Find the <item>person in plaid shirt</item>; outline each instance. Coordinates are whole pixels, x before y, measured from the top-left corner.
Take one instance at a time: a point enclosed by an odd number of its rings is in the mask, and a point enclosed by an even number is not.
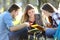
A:
[[[56,27],[59,25],[60,21],[60,13],[56,12],[57,13],[53,13],[52,18],[53,22],[53,26]]]
[[[52,28],[48,28],[45,30],[46,36],[50,37],[54,37],[55,34],[58,26],[60,22],[60,14],[57,12],[55,12],[54,8],[50,3],[46,3],[42,5],[44,6],[41,7],[41,11],[48,17],[51,16],[52,18]],[[49,25],[49,24],[48,23],[48,25]]]
[[[60,13],[53,13],[53,15],[52,16],[54,21],[56,21],[55,25],[54,26],[58,28],[57,29],[55,35],[54,36],[55,40],[60,40]],[[53,24],[54,24],[54,23],[53,22]],[[59,27],[57,27],[57,26],[58,26]]]

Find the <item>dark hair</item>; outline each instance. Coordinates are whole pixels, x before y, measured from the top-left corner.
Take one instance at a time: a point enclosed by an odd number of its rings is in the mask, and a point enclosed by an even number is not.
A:
[[[20,7],[15,4],[13,4],[9,9],[8,11],[11,12],[14,10],[16,11],[16,10],[20,8]]]
[[[53,27],[53,23],[52,18],[50,15],[48,18],[50,24],[46,25],[48,28],[52,28]]]
[[[50,25],[53,25],[53,21],[51,16],[48,17],[50,23],[52,24]]]
[[[42,9],[47,11],[51,13],[55,12],[54,11],[54,10],[51,5],[47,4],[45,4],[42,8]]]

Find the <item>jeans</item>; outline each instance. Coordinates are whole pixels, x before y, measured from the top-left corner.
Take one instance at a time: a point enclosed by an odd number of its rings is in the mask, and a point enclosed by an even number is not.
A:
[[[22,29],[15,32],[10,32],[9,35],[10,40],[21,40],[26,39],[27,40],[28,38],[28,28],[26,27]]]
[[[53,37],[55,35],[56,31],[55,29],[49,28],[45,31],[46,36],[49,37]]]

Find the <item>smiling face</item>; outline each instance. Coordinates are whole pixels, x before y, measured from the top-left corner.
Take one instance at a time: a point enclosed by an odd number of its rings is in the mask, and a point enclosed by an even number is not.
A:
[[[28,10],[29,21],[34,22],[35,20],[35,16],[34,18],[35,12],[35,10],[33,9],[29,9],[31,10]]]
[[[29,11],[28,9],[28,15],[29,17],[33,17],[35,13],[35,10],[34,9],[30,9]]]
[[[29,5],[29,3],[26,7],[22,18],[23,18],[23,21],[28,21],[26,20],[30,21],[34,21],[35,17],[34,19],[35,11],[33,5]]]

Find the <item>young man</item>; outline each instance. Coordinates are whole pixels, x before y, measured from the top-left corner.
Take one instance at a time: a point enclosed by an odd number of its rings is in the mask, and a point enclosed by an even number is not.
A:
[[[13,22],[13,20],[18,14],[20,7],[18,5],[14,4],[8,9],[8,11],[3,12],[5,13],[0,14],[0,40],[9,40],[9,34],[8,36],[9,32],[12,32],[17,31],[25,27],[28,27],[29,25],[29,23],[25,23],[18,25],[14,26],[12,20]]]

